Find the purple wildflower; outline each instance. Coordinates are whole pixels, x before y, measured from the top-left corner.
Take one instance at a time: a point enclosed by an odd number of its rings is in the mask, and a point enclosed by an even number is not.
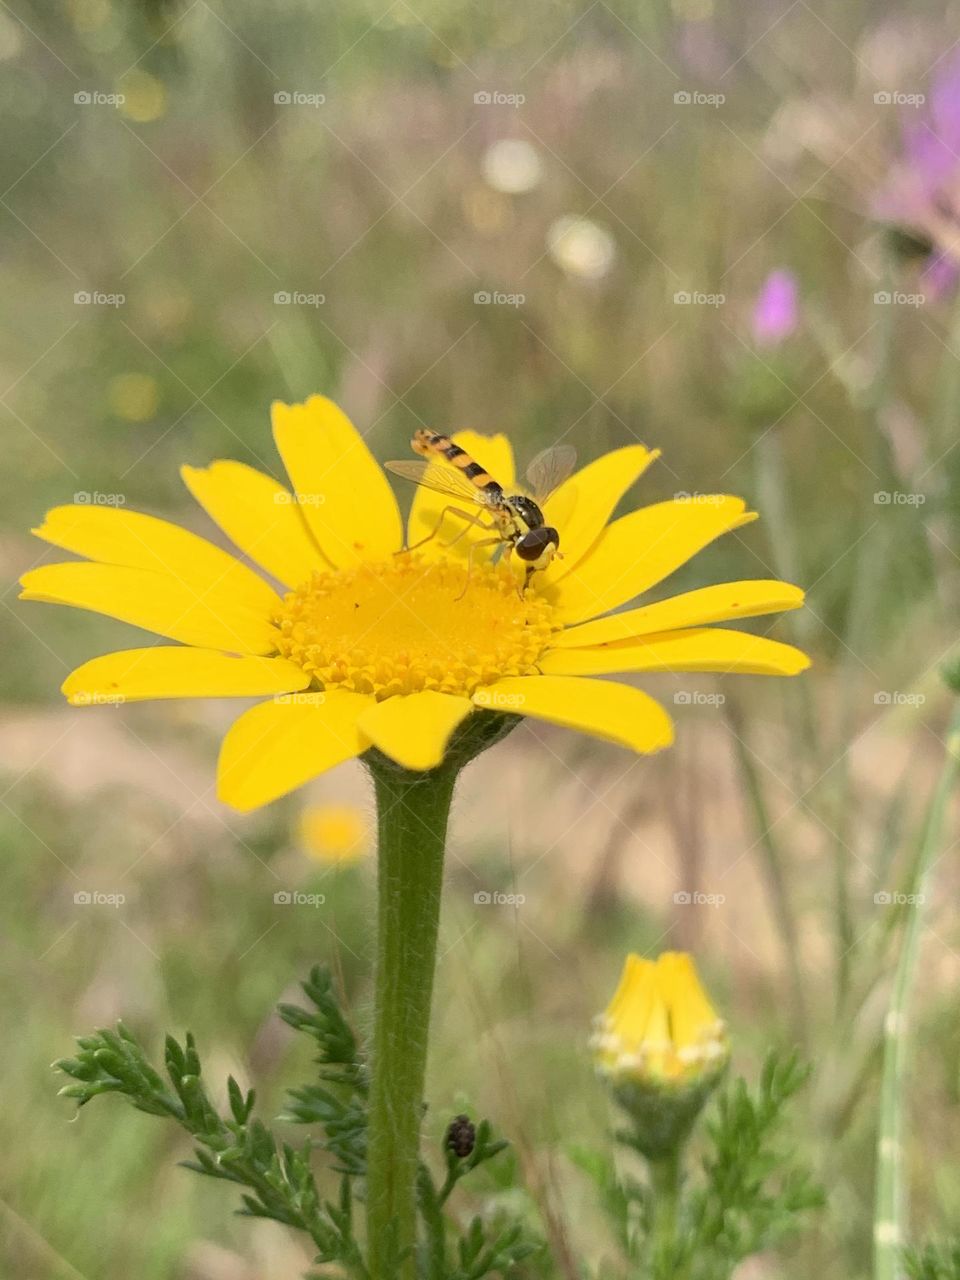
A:
[[[769,348],[778,346],[796,330],[799,318],[798,288],[796,278],[789,270],[780,268],[770,272],[762,286],[755,303],[752,315],[751,327],[754,340],[758,346]]]

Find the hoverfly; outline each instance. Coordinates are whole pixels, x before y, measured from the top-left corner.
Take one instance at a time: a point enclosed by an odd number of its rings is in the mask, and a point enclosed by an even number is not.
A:
[[[501,544],[508,556],[512,551],[526,568],[524,588],[528,585],[533,573],[546,568],[559,553],[560,537],[557,529],[547,525],[540,505],[572,473],[576,460],[576,450],[570,445],[557,445],[543,451],[534,458],[526,472],[527,487],[533,496],[519,492],[508,492],[481,464],[446,435],[418,429],[410,444],[424,461],[391,461],[384,464],[390,471],[443,495],[480,508],[483,513],[466,511],[451,503],[444,507],[432,532],[406,549],[411,551],[436,537],[446,517],[451,515],[465,521],[463,530],[448,545],[454,545],[472,526],[491,531],[491,537],[472,544],[470,559],[477,548]]]

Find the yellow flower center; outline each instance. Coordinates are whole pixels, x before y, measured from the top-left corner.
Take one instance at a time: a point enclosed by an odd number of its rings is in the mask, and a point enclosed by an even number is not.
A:
[[[314,573],[312,579],[287,595],[276,620],[281,632],[278,650],[312,676],[318,686],[375,694],[379,699],[426,690],[471,695],[476,689],[502,677],[537,674],[537,662],[559,624],[550,603],[537,593],[535,579],[521,599],[516,574],[505,564],[475,564],[469,573],[465,562],[452,559],[429,560],[414,552],[353,568]]]

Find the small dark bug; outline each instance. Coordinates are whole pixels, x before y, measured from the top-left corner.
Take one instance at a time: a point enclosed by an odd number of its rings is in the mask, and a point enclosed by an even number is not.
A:
[[[445,1139],[445,1146],[460,1158],[468,1157],[473,1152],[476,1136],[476,1128],[466,1115],[461,1114],[455,1117],[450,1123],[447,1129]]]

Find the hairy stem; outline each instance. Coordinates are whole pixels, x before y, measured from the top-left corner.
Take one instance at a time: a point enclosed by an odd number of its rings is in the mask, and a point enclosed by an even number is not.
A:
[[[410,773],[377,758],[371,764],[377,798],[379,835],[378,932],[368,1140],[367,1204],[369,1269],[371,1280],[414,1280],[415,1264],[412,1252],[416,1243],[416,1184],[431,1001],[436,956],[446,829],[457,769],[448,765],[426,774]]]

